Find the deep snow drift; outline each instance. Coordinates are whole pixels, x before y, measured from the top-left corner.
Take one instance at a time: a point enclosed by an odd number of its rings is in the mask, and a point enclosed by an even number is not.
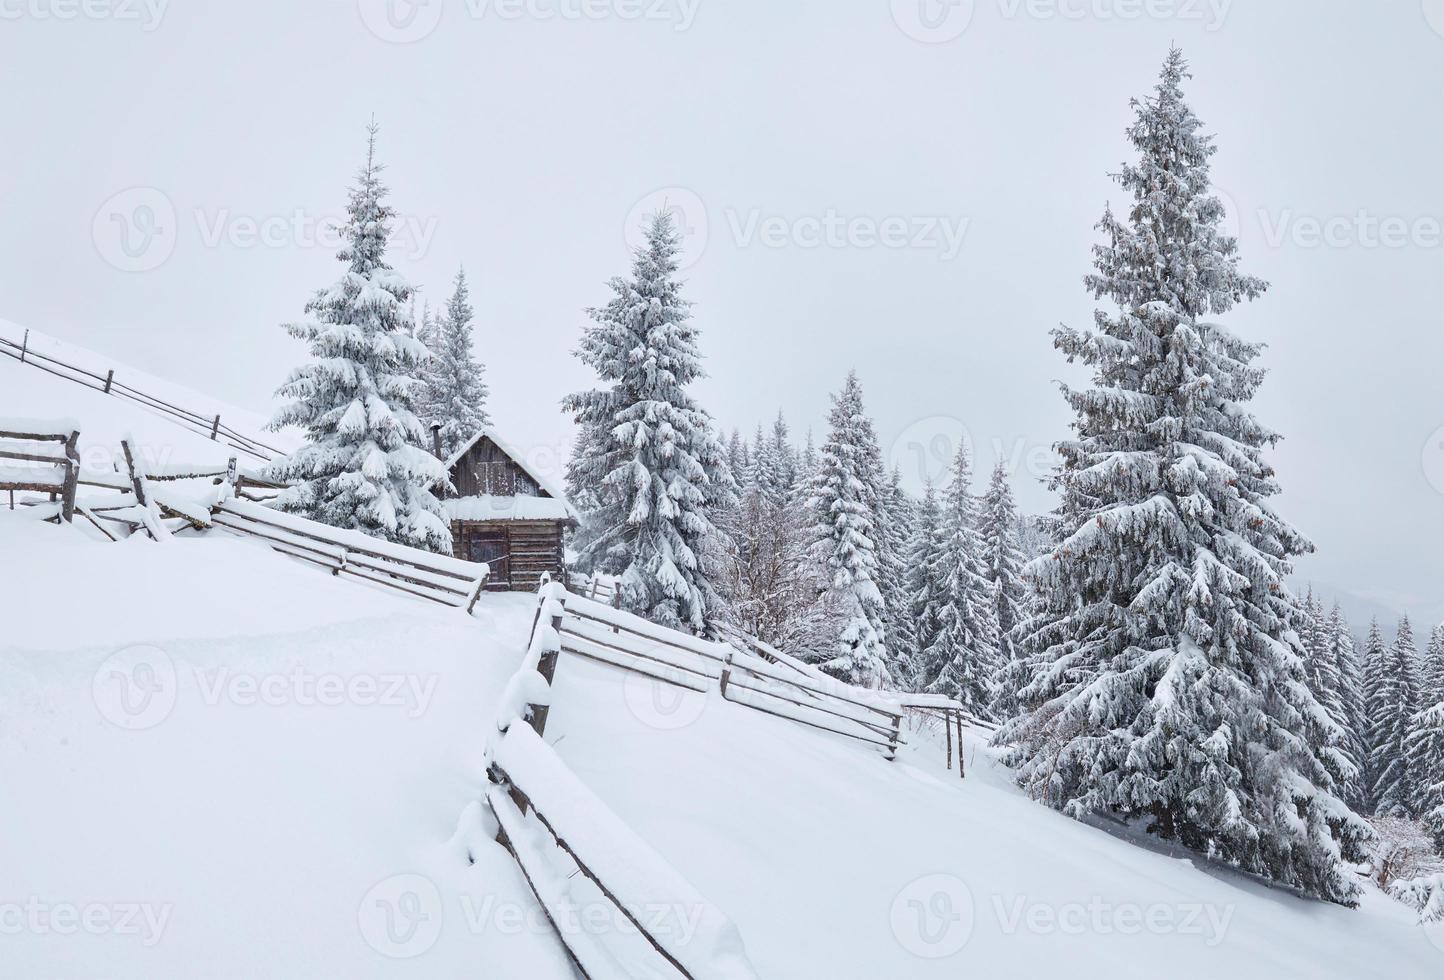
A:
[[[568,977],[572,973],[509,858],[492,846],[470,867],[451,838],[459,816],[483,789],[482,755],[504,684],[521,659],[533,608],[532,596],[486,595],[474,617],[333,578],[254,544],[218,534],[111,543],[0,511],[0,955],[0,975],[23,977]],[[1408,910],[1370,889],[1359,911],[1322,905],[1143,848],[1061,817],[1020,796],[977,739],[967,746],[968,779],[943,770],[941,746],[919,733],[896,764],[865,748],[715,699],[664,688],[583,660],[562,658],[546,739],[589,786],[738,926],[760,975],[773,978],[1016,977],[1434,977],[1444,971],[1444,936],[1434,946]]]

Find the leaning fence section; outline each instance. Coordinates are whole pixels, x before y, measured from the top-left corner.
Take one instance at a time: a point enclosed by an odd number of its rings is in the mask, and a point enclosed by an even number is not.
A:
[[[19,342],[0,336],[0,354],[15,359],[21,363],[104,394],[134,402],[192,431],[265,463],[285,454],[282,451],[238,431],[224,422],[220,414],[208,415],[185,408],[131,386],[117,377],[114,369],[107,369],[103,374],[79,366],[38,350],[31,345],[28,330]]]
[[[692,886],[653,847],[603,803],[544,740],[553,676],[561,653],[568,605],[576,601],[559,583],[543,582],[526,658],[508,686],[498,715],[497,732],[487,749],[488,784],[484,799],[496,819],[496,838],[512,855],[578,974],[591,980],[630,980],[637,977],[674,977],[686,980],[757,980],[736,924]],[[585,928],[578,910],[606,902],[631,928],[599,932]],[[683,930],[664,917],[638,915],[638,909],[672,909],[692,925]]]
[[[79,436],[78,427],[68,421],[52,421],[0,419],[0,489],[10,492],[12,504],[16,491],[48,494],[57,505],[56,511],[61,521],[70,522],[74,515],[80,467],[77,445]]]
[[[488,570],[485,564],[465,561],[379,540],[357,531],[342,530],[245,500],[227,499],[218,504],[208,516],[211,524],[237,535],[258,540],[281,553],[326,569],[336,576],[344,576],[471,612],[484,588]]]
[[[715,691],[731,703],[876,748],[888,759],[893,759],[904,742],[902,728],[903,708],[828,677],[771,663],[755,653],[726,642],[710,640],[662,627],[598,600],[567,593],[566,614],[559,629],[562,652],[644,676],[655,681],[701,693]]]

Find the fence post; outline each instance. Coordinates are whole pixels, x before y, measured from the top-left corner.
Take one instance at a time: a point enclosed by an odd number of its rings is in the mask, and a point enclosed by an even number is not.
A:
[[[25,329],[22,341],[22,348],[20,358],[20,363],[24,365],[28,346],[28,329]]]
[[[110,394],[113,381],[114,370],[109,368],[102,392],[105,394]]]
[[[217,439],[221,417],[218,413],[214,419],[210,437],[213,442]]]
[[[898,713],[893,716],[892,732],[890,736],[890,747],[888,755],[888,761],[895,761],[901,742],[901,727],[902,719],[901,708]]]
[[[944,725],[946,740],[946,749],[947,755],[945,768],[951,771],[953,755],[953,740],[952,736],[953,726],[953,719],[956,713],[951,709],[945,707],[942,713],[942,718]]]
[[[722,697],[726,699],[728,685],[729,687],[733,655],[730,649],[724,660],[724,665],[720,679],[720,692]]]
[[[72,522],[76,504],[80,466],[80,460],[77,447],[79,431],[72,431],[65,444],[65,451],[68,461],[66,469],[66,475],[62,497],[62,518],[67,524]]]
[[[129,440],[122,440],[121,445],[131,480],[133,489],[137,499],[137,504],[143,508],[148,507],[148,502],[146,496],[144,480],[136,468],[131,446]]]
[[[958,753],[958,758],[960,778],[965,778],[963,751],[963,726],[962,711],[955,712],[957,727]]]
[[[537,671],[544,679],[548,688],[552,687],[560,651],[559,649],[543,649],[538,658]],[[528,708],[529,722],[539,736],[543,736],[549,712],[549,705],[540,705],[530,704]],[[538,624],[540,620],[541,606],[549,598],[555,599],[565,609],[565,590],[560,597],[555,594],[556,590],[548,580],[542,585],[543,591],[538,610]],[[563,625],[563,615],[552,616],[550,626],[559,636]]]

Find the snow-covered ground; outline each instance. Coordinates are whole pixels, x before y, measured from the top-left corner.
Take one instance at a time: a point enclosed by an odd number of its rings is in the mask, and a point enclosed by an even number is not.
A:
[[[231,456],[238,456],[241,466],[259,466],[260,461],[179,423],[173,417],[129,399],[103,393],[0,354],[0,417],[73,420],[81,428],[80,450],[83,464],[92,469],[108,469],[123,437],[133,437],[140,460],[152,470],[199,465],[223,469]],[[116,381],[208,419],[220,414],[223,423],[248,437],[285,451],[297,444],[294,432],[265,432],[266,417],[256,412],[227,404],[205,394],[146,373],[119,362],[30,329],[27,343],[30,349],[102,376],[113,369]],[[0,337],[21,344],[27,329],[0,319]]]
[[[332,578],[253,544],[217,534],[115,544],[0,511],[0,975],[22,977],[564,977],[572,975],[512,863],[494,846],[469,867],[451,838],[459,814],[483,789],[482,756],[504,683],[521,659],[532,610],[531,596],[487,595],[474,617]],[[941,747],[919,735],[896,764],[867,749],[714,699],[662,690],[590,662],[562,660],[546,738],[591,788],[738,925],[762,977],[1434,977],[1444,972],[1444,936],[1434,946],[1407,909],[1370,890],[1359,911],[1321,905],[1145,849],[1066,819],[1021,797],[974,739],[967,781],[943,770]]]

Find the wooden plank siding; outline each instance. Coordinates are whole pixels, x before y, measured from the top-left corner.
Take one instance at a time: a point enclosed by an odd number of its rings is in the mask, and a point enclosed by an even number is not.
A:
[[[506,558],[503,562],[490,557],[493,570],[487,584],[488,591],[537,591],[543,573],[549,573],[557,580],[563,571],[563,527],[560,521],[501,521],[493,522],[453,521],[452,526],[455,557],[468,561],[487,560],[486,545],[491,544]]]
[[[486,495],[503,496],[546,496],[522,468],[489,439],[483,437],[454,464],[452,474],[457,496],[466,497]]]
[[[487,585],[489,591],[537,591],[544,573],[558,580],[564,572],[563,538],[567,520],[459,520],[451,521],[454,557],[470,561],[486,561],[492,566]],[[524,469],[491,439],[483,436],[454,462],[450,474],[457,497],[551,497]]]

